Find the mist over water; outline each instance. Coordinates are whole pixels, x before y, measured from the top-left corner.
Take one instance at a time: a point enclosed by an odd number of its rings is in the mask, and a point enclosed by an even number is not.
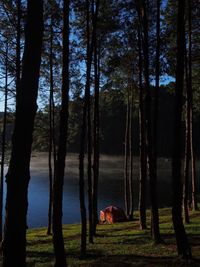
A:
[[[46,153],[40,153],[33,155],[31,162],[31,180],[29,186],[29,198],[28,221],[28,226],[31,227],[47,226],[49,190],[48,171],[48,158]],[[124,208],[124,202],[123,198],[124,194],[124,188],[123,171],[124,159],[120,156],[101,156],[100,161],[99,193],[99,199],[98,206],[99,210],[111,205],[118,206]],[[66,162],[66,172],[64,184],[63,205],[63,223],[80,223],[79,192],[79,178],[78,159],[78,155],[73,154],[68,156]],[[170,205],[172,192],[171,187],[171,162],[166,159],[159,159],[159,166],[158,175],[159,179],[158,183],[159,199],[159,206],[161,207]],[[134,206],[136,210],[138,205],[139,171],[139,159],[134,157],[134,200]],[[87,194],[87,180],[85,180],[86,196]]]

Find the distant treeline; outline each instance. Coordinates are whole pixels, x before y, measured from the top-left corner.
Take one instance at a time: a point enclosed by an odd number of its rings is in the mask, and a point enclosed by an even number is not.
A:
[[[124,155],[125,124],[126,120],[126,107],[125,96],[123,90],[105,90],[100,93],[100,152],[104,154],[117,154]],[[172,157],[173,130],[173,119],[174,97],[173,93],[168,90],[168,87],[164,87],[160,90],[159,111],[158,136],[158,155],[162,157]],[[68,152],[78,153],[80,146],[80,135],[82,103],[82,98],[77,99],[70,100],[69,113],[69,129]],[[48,106],[46,109],[37,113],[34,135],[33,150],[43,152],[48,151],[49,142],[48,115]],[[139,155],[139,126],[137,100],[135,102],[135,109],[133,112],[133,149],[134,155]],[[196,114],[194,121],[194,135],[195,151],[197,156],[200,156],[200,116]],[[11,140],[14,114],[10,113],[9,116],[9,120],[7,126],[7,137],[8,147]],[[59,108],[57,108],[55,113],[56,115],[56,127],[55,134],[57,140],[58,126]],[[183,119],[182,128],[183,126],[183,153],[184,151],[184,133],[185,123]],[[3,112],[0,112],[0,118],[2,121]]]

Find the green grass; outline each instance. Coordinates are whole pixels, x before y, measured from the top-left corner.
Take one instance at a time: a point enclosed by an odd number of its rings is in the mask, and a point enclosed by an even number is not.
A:
[[[146,266],[150,267],[169,266],[188,266],[186,263],[177,257],[176,247],[174,233],[171,218],[171,214],[170,209],[160,209],[160,226],[162,237],[165,243],[157,245],[151,240],[149,229],[143,231],[139,229],[138,218],[137,212],[135,215],[134,221],[130,222],[118,223],[111,225],[98,225],[97,232],[97,236],[95,239],[95,244],[88,244],[87,257],[84,259],[80,259],[80,225],[64,225],[64,234],[67,256],[68,266],[72,266],[76,267],[81,266],[110,267],[119,266]],[[27,260],[31,266],[46,267],[53,266],[54,257],[53,254],[52,237],[46,235],[46,228],[41,228],[39,229],[30,229],[27,233]],[[191,212],[191,223],[185,226],[188,234],[190,242],[192,246],[192,251],[194,260],[189,266],[200,266],[200,212]],[[148,213],[148,226],[149,224],[149,211]]]

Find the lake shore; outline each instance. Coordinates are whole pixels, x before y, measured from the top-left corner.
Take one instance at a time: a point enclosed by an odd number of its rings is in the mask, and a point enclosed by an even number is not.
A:
[[[134,216],[134,221],[121,223],[117,223],[112,225],[98,225],[97,230],[97,236],[93,245],[88,245],[88,256],[84,259],[80,260],[80,224],[64,225],[63,227],[68,266],[75,267],[81,266],[87,267],[91,267],[142,266],[150,267],[157,266],[186,266],[186,263],[177,256],[174,232],[171,219],[171,209],[160,209],[160,224],[161,234],[164,241],[164,244],[155,245],[152,241],[150,235],[150,229],[143,231],[139,229],[138,216],[138,212],[135,212]],[[32,229],[27,231],[27,259],[30,265],[28,266],[45,267],[52,267],[54,258],[53,253],[52,237],[46,235],[46,228],[40,228],[38,229]],[[192,249],[194,261],[189,265],[195,267],[200,266],[200,245],[199,241],[200,237],[200,212],[191,212],[191,223],[186,225],[186,229]],[[150,214],[148,210],[148,227],[150,224]]]
[[[48,153],[43,153],[33,152],[31,160],[31,178],[29,186],[28,228],[42,227],[47,225],[48,221],[49,182],[48,173]],[[100,155],[99,195],[98,202],[98,210],[103,209],[110,205],[117,206],[124,208],[124,160],[123,156]],[[66,158],[66,168],[63,192],[63,223],[65,224],[80,223],[79,184],[78,154],[68,154]],[[159,158],[158,171],[158,194],[159,208],[162,208],[171,206],[172,193],[171,176],[171,160],[164,158]],[[134,157],[133,173],[134,177],[134,210],[138,210],[139,186],[139,157]],[[150,192],[147,188],[147,207],[150,207],[150,202],[148,194]],[[87,191],[87,177],[85,174],[85,187]],[[199,160],[196,168],[199,169]],[[198,194],[199,192],[199,181],[198,183]],[[197,176],[199,177],[199,172],[197,172]]]

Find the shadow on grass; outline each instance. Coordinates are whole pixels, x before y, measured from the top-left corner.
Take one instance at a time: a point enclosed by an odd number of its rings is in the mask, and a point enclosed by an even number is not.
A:
[[[29,241],[28,239],[27,244],[27,245],[31,247],[32,246],[44,245],[51,244],[52,241],[50,240],[43,240],[39,239],[41,240],[37,239],[39,240],[33,240]]]
[[[53,252],[37,251],[27,251],[27,258],[31,259],[29,260],[36,259],[37,259],[38,264],[39,263],[43,263],[48,262],[54,259],[54,256]]]
[[[105,260],[100,259],[91,264],[86,265],[82,264],[81,265],[82,267],[85,266],[106,267],[116,267],[133,266],[158,267],[169,267],[173,266],[176,267],[184,266],[199,267],[200,262],[196,260],[190,261],[192,262],[187,262],[184,260],[180,259],[176,257],[165,256],[161,257],[151,256],[143,256],[145,255],[140,256],[140,255],[127,254],[125,255],[120,255],[106,256]]]
[[[186,235],[188,236],[189,242],[190,242],[192,246],[200,246],[200,235],[190,234]]]
[[[146,244],[151,242],[152,240],[150,236],[141,236],[137,235],[139,236],[133,236],[133,238],[131,238],[123,239],[123,242],[121,243],[126,244],[141,245]]]
[[[188,234],[190,233],[187,234],[190,244],[193,246],[200,246],[200,235],[196,234]],[[175,238],[174,234],[162,234],[163,239],[166,241],[166,245],[169,244],[167,245],[171,244],[175,244],[176,240],[175,242]]]
[[[141,235],[139,234],[131,234],[127,235],[129,234],[125,235],[117,235],[107,236],[105,237],[106,239],[110,237],[111,238],[116,237],[114,238],[118,237],[118,239],[117,240],[113,240],[109,242],[105,241],[106,242],[100,242],[101,246],[103,244],[107,245],[108,244],[132,244],[136,245],[147,244],[152,241],[150,235],[146,234]],[[122,238],[122,241],[119,240],[119,238]]]

